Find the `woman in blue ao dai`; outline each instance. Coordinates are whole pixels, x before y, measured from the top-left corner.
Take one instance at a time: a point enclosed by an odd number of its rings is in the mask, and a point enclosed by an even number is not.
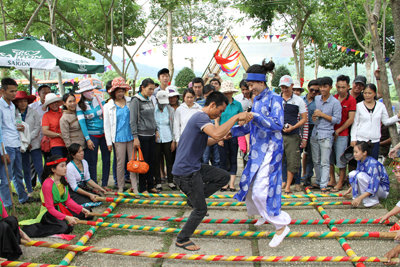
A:
[[[366,207],[371,207],[379,203],[379,198],[388,198],[390,186],[389,177],[385,168],[381,163],[371,156],[371,148],[370,144],[364,141],[358,141],[354,147],[354,157],[357,161],[357,169],[349,173],[349,180],[351,187],[343,194],[346,195],[352,192],[352,206],[357,207],[362,203]]]
[[[291,220],[290,215],[281,210],[282,176],[283,141],[281,132],[284,124],[284,117],[281,97],[270,91],[266,84],[265,74],[273,69],[274,65],[272,62],[265,64],[264,61],[262,65],[254,65],[250,67],[245,75],[247,84],[255,96],[252,111],[254,117],[252,121],[243,126],[235,126],[231,131],[233,136],[238,137],[250,133],[250,145],[249,160],[242,175],[240,183],[240,189],[234,198],[240,201],[245,200],[247,209],[249,215],[260,215],[262,218],[257,221],[256,225],[264,224],[267,221],[275,226],[277,231],[269,245],[274,248],[279,245],[290,230],[287,226]]]

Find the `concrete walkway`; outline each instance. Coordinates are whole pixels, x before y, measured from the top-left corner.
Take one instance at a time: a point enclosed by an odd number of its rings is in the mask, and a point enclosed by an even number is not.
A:
[[[176,234],[153,232],[148,232],[100,227],[94,236],[95,237],[86,244],[92,246],[155,252],[160,252],[194,254],[264,256],[347,256],[337,239],[286,238],[278,248],[270,248],[268,244],[272,238],[264,238],[195,236],[191,239],[202,248],[195,253],[175,247]],[[175,266],[187,267],[192,266],[300,266],[352,266],[352,263],[307,262],[299,263],[266,263],[244,262],[212,262],[132,257],[92,253],[78,253],[71,265],[82,266]],[[189,207],[183,206],[136,205],[120,203],[113,213],[136,214],[143,215],[188,217],[191,211]],[[396,245],[392,240],[385,239],[345,238],[347,242],[358,256],[376,256],[381,257]],[[325,210],[331,219],[368,219],[377,218],[387,212],[382,206],[371,209],[353,209],[349,206],[324,206]],[[210,219],[249,219],[245,207],[209,207]],[[275,231],[271,225],[265,225],[257,227],[253,225],[211,224],[201,224],[197,229],[204,230],[249,231]],[[319,220],[323,218],[314,206],[306,207],[283,207],[282,209],[289,213],[293,219],[299,220],[312,219]],[[181,228],[185,223],[142,220],[120,219],[109,218],[105,221],[124,224]],[[337,225],[338,231],[389,231],[389,227],[385,225]],[[330,231],[326,225],[290,225],[291,231],[314,231],[321,232]],[[24,248],[25,259],[52,251],[46,248]],[[345,198],[320,198],[319,201],[345,201]],[[284,201],[308,202],[308,198],[302,199],[288,199]],[[39,238],[38,240],[45,240],[59,243],[59,239]],[[365,266],[381,266],[381,263],[366,263]],[[161,200],[182,200],[175,198],[150,198]],[[234,201],[231,199],[213,199],[207,201]],[[106,206],[96,208],[96,212],[102,212]],[[243,166],[239,166],[239,173],[243,171]],[[173,193],[165,188],[164,193]],[[217,192],[217,194],[229,194],[226,192]],[[75,244],[78,238],[69,243]],[[237,179],[237,189],[239,179]],[[101,238],[96,238],[97,234]],[[395,217],[392,221],[396,221]]]

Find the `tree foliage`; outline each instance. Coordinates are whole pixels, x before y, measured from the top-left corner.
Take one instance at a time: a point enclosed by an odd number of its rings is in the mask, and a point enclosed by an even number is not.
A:
[[[112,59],[112,52],[109,47],[113,45],[115,46],[136,45],[135,39],[143,35],[146,26],[147,20],[139,5],[133,1],[117,0],[84,0],[78,1],[58,0],[56,10],[57,44],[61,47],[84,56],[91,57],[92,51],[96,51],[107,59],[122,77],[126,72],[126,70],[120,70]],[[5,14],[9,39],[19,38],[31,16],[40,2],[40,0],[6,0],[4,4],[5,8]],[[45,4],[29,29],[27,34],[46,41],[51,42],[50,23],[50,17],[48,5]]]
[[[280,65],[276,70],[271,81],[271,85],[274,87],[278,87],[279,85],[280,78],[285,75],[290,75],[291,77],[291,74],[289,70],[285,65]]]
[[[196,77],[195,73],[189,68],[188,67],[184,67],[177,75],[175,79],[175,86],[182,88],[182,90],[185,88],[187,88],[188,84]]]
[[[208,2],[206,3],[195,0],[188,0],[186,1],[175,1],[175,4],[166,6],[158,3],[165,1],[155,1],[156,3],[152,6],[150,16],[149,18],[153,21],[158,21],[161,16],[165,11],[166,7],[171,9],[173,18],[172,23],[172,32],[174,37],[187,36],[208,36],[223,35],[226,27],[232,21],[232,17],[228,17],[224,11],[225,8],[229,5],[229,1]],[[159,28],[152,35],[150,41],[158,45],[165,43],[167,39],[167,17],[164,17],[159,24]],[[183,43],[193,42],[186,39],[182,39]]]

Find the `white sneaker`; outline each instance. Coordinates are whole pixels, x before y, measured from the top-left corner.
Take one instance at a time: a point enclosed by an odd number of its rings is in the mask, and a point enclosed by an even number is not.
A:
[[[257,222],[253,225],[258,226],[265,224],[266,220],[262,217],[261,218],[257,220]]]
[[[275,234],[273,238],[269,244],[270,247],[273,248],[279,246],[279,245],[290,231],[290,228],[287,226],[285,226],[285,228],[282,234],[279,235]]]

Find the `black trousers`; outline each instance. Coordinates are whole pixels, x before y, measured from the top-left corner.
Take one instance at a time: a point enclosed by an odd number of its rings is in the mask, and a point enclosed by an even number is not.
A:
[[[156,143],[155,148],[155,180],[156,184],[161,184],[160,162],[163,153],[165,158],[167,170],[167,173],[168,183],[173,183],[172,167],[174,162],[174,156],[172,152],[171,151],[171,146],[172,142],[167,142],[169,143]]]
[[[189,206],[193,207],[193,210],[190,215],[182,230],[178,235],[177,240],[178,243],[184,243],[190,240],[190,237],[203,219],[207,212],[207,206],[206,199],[227,184],[230,179],[230,174],[226,171],[210,165],[205,164],[201,164],[201,168],[199,171],[183,176],[174,176],[174,181],[187,196],[187,201]]]
[[[142,152],[144,160],[149,166],[149,171],[145,174],[139,174],[139,191],[141,192],[148,191],[154,188],[154,175],[155,153],[155,135],[151,136],[139,136],[139,139]]]

